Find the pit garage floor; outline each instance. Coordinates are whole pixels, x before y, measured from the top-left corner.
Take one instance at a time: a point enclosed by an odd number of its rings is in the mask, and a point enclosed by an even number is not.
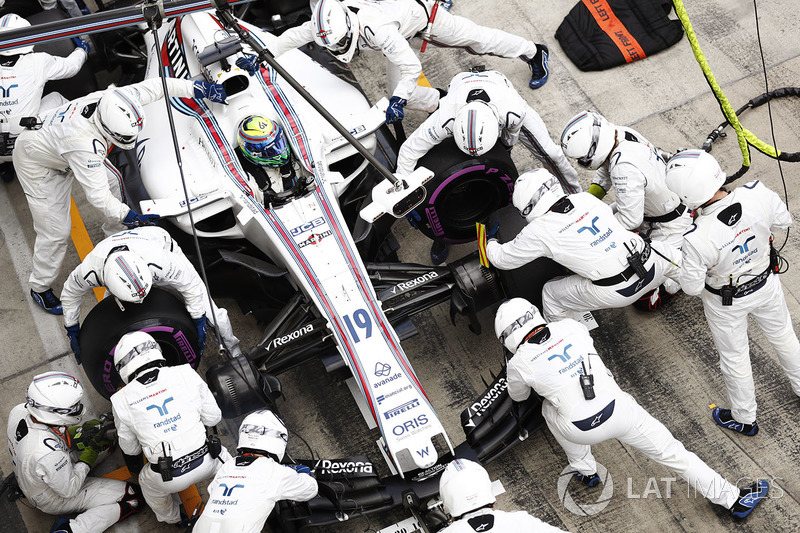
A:
[[[629,309],[596,312],[599,327],[592,332],[601,355],[621,385],[685,444],[724,476],[743,485],[761,477],[772,484],[770,496],[745,523],[734,523],[725,512],[688,490],[686,483],[627,446],[613,440],[595,447],[596,458],[609,472],[606,496],[570,484],[567,490],[574,504],[564,503],[556,485],[567,460],[553,437],[544,430],[487,467],[493,479],[500,479],[508,492],[497,499],[499,509],[524,509],[558,527],[575,532],[800,531],[795,518],[800,515],[800,447],[796,419],[800,401],[793,394],[770,346],[756,327],[751,328],[751,351],[759,404],[760,433],[752,439],[717,428],[710,416],[709,404],[727,404],[716,355],[698,298],[680,295],[660,313],[645,314]],[[549,44],[551,81],[538,91],[527,89],[528,69],[523,62],[430,48],[421,56],[425,73],[433,86],[445,87],[455,73],[480,64],[504,72],[543,119],[555,139],[570,117],[585,108],[597,109],[614,123],[635,128],[653,143],[668,150],[700,146],[708,133],[723,119],[686,40],[654,57],[604,72],[582,73],[566,58],[552,34],[575,2],[454,0],[453,13]],[[0,420],[4,429],[9,409],[24,400],[24,390],[34,374],[55,368],[82,376],[73,359],[60,321],[33,307],[27,284],[34,236],[29,212],[18,182],[0,185],[0,332],[4,347],[0,362]],[[501,352],[490,333],[494,308],[480,314],[485,333],[478,338],[468,331],[465,318],[452,327],[445,304],[414,318],[420,334],[403,344],[452,441],[463,440],[458,414],[483,388],[480,377],[500,368]],[[368,430],[346,387],[332,382],[316,361],[280,376],[287,396],[280,409],[288,425],[307,440],[318,456],[333,458],[364,454],[379,462],[375,432]],[[688,0],[687,8],[712,70],[735,108],[765,90],[751,2]],[[758,4],[763,48],[771,88],[791,86],[800,81],[800,28],[793,0],[760,0]],[[771,105],[778,145],[789,152],[800,150],[800,106],[791,98]],[[0,502],[0,531],[48,531],[53,519],[20,503]],[[384,93],[384,64],[378,53],[363,53],[351,67],[373,101]],[[792,232],[782,253],[792,266],[781,278],[793,316],[798,317],[800,287],[798,233]],[[401,220],[396,226],[403,260],[427,263],[429,243]],[[757,178],[783,194],[777,163],[753,150],[752,169],[741,183]],[[351,521],[324,531],[336,532],[376,530],[404,517],[398,513]],[[232,313],[235,330],[247,346],[257,340],[260,331],[251,317],[242,317],[233,302],[221,301]],[[732,137],[715,144],[713,152],[730,174],[739,168],[742,158]],[[172,531],[146,511],[112,531]],[[77,203],[94,243],[102,238],[99,215],[86,204],[79,187],[75,187]],[[771,142],[767,109],[762,108],[744,115],[744,124],[763,140]],[[783,164],[791,211],[798,218],[797,165]],[[512,154],[521,171],[537,166],[524,148],[516,147]],[[56,290],[79,258],[71,248]],[[110,410],[110,404],[91,392],[94,413]],[[307,457],[304,447],[295,436],[290,438],[290,452]],[[472,244],[453,248],[451,260],[473,251]],[[407,129],[425,119],[420,113],[408,112]],[[9,456],[1,453],[0,473],[10,472]],[[123,463],[119,454],[111,457],[108,470]],[[584,188],[590,183],[591,173],[580,171]],[[595,514],[580,515],[582,506]],[[216,361],[207,355],[205,366]]]

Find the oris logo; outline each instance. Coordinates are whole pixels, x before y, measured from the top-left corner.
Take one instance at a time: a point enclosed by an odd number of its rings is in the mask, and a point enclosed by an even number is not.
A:
[[[500,378],[497,383],[490,388],[481,398],[470,406],[470,408],[475,415],[482,415],[484,411],[490,407],[507,388],[507,382],[505,378]]]
[[[423,414],[412,419],[407,421],[402,424],[393,427],[392,432],[395,436],[400,436],[415,429],[422,427],[428,424],[429,422],[427,415]]]
[[[350,461],[320,460],[315,466],[315,470],[322,473],[333,474],[340,474],[344,473],[351,474],[358,473],[373,474],[373,466],[370,462],[362,461]]]
[[[313,324],[308,324],[286,335],[275,338],[268,344],[266,349],[268,352],[286,344],[310,333],[314,330]]]

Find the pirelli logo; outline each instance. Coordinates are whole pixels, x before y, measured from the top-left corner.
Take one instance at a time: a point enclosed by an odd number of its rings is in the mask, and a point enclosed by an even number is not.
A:
[[[403,413],[412,409],[420,405],[419,399],[414,399],[388,411],[384,412],[385,419],[390,419],[393,417]]]

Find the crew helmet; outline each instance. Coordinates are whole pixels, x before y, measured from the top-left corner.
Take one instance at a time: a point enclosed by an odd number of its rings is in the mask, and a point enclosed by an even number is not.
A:
[[[27,389],[25,406],[28,412],[39,421],[45,424],[52,425],[65,426],[78,424],[84,409],[82,402],[83,394],[83,388],[79,380],[72,376],[59,371],[49,371],[35,376]]]
[[[98,102],[95,114],[95,123],[98,127],[111,142],[123,149],[131,149],[135,147],[138,136],[144,126],[144,112],[139,102],[131,95],[119,89],[113,89],[105,93]]]
[[[134,303],[141,303],[150,291],[153,281],[152,275],[146,262],[136,253],[126,250],[109,253],[103,268],[103,278],[105,286],[119,300]]]
[[[255,164],[272,168],[279,168],[290,161],[290,148],[283,133],[281,126],[275,121],[260,115],[253,115],[245,118],[239,125],[237,136],[237,142],[244,156]]]
[[[561,146],[565,154],[570,157],[576,158],[579,165],[592,170],[596,170],[606,161],[614,147],[616,139],[616,127],[605,119],[601,114],[595,111],[585,111],[570,119],[561,136]]]
[[[439,484],[439,492],[442,499],[445,512],[456,518],[466,513],[494,503],[496,500],[493,493],[491,480],[486,470],[478,463],[465,459],[456,459],[448,464],[441,476]]]
[[[528,222],[544,214],[559,200],[566,196],[558,179],[548,171],[540,168],[525,172],[517,178],[512,196],[512,204]]]
[[[454,138],[459,148],[465,153],[472,156],[479,156],[489,151],[496,143],[500,133],[499,122],[494,110],[487,103],[480,100],[474,100],[461,107],[456,114],[454,122]]]
[[[721,187],[725,184],[726,176],[716,159],[710,154],[702,150],[685,150],[672,157],[668,162],[666,172],[666,184],[668,188],[679,196],[682,202],[688,209],[693,210],[708,202]]]
[[[284,424],[271,410],[263,409],[250,414],[243,420],[239,430],[239,437],[237,449],[240,453],[244,451],[251,451],[257,453],[265,452],[275,456],[279,461],[283,459],[288,439],[288,434]]]
[[[320,0],[312,14],[312,23],[314,35],[314,40],[318,45],[326,48],[340,61],[347,63],[351,61],[357,49],[360,27],[357,15],[338,0]]]
[[[137,372],[147,365],[154,362],[159,361],[165,362],[160,346],[154,338],[149,334],[143,331],[136,331],[125,334],[118,342],[115,348],[114,355],[114,365],[121,379],[127,385]]]
[[[16,14],[11,13],[0,17],[0,33],[7,31],[31,26],[30,22]],[[26,46],[12,49],[7,49],[0,51],[0,55],[5,56],[9,56],[25,54],[33,51],[33,46]]]
[[[504,303],[498,308],[494,322],[495,334],[499,340],[512,354],[516,353],[517,349],[527,335],[537,327],[546,324],[545,320],[535,305],[523,298],[512,298]]]

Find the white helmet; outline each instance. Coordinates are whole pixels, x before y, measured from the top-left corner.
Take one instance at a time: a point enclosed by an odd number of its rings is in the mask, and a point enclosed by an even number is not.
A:
[[[566,196],[558,179],[548,171],[540,168],[525,172],[517,178],[512,196],[512,202],[514,206],[520,213],[529,222],[547,212],[557,201]]]
[[[561,147],[566,155],[577,159],[580,166],[593,170],[597,169],[606,161],[614,147],[616,140],[616,127],[605,119],[602,115],[595,111],[586,111],[573,117],[564,129],[561,138]]]
[[[456,518],[466,513],[496,502],[492,489],[492,484],[488,473],[481,465],[466,459],[457,459],[449,463],[440,478],[439,492],[442,499],[445,512]]]
[[[40,422],[50,425],[75,425],[79,423],[84,407],[81,401],[83,397],[83,388],[78,379],[70,375],[56,371],[50,371],[34,377],[26,392],[26,410]]]
[[[312,15],[312,22],[314,34],[314,41],[319,45],[327,49],[340,61],[346,63],[350,62],[357,48],[360,28],[358,16],[338,0],[320,0],[316,6]]]
[[[110,253],[103,266],[103,276],[104,284],[113,295],[120,300],[133,303],[141,303],[151,289],[153,280],[152,275],[146,262],[137,254],[127,250]]]
[[[125,334],[118,342],[114,351],[114,365],[123,382],[128,385],[130,379],[141,369],[148,364],[157,361],[165,361],[159,345],[151,335],[143,331],[136,331]]]
[[[106,92],[99,101],[94,116],[96,125],[112,143],[123,149],[131,149],[135,147],[137,138],[143,127],[144,121],[144,112],[140,104],[130,95],[118,89],[114,89]]]
[[[512,354],[516,353],[517,349],[527,335],[537,327],[547,324],[536,306],[524,298],[513,298],[501,304],[497,311],[494,323],[495,334],[499,340]]]
[[[0,33],[11,30],[21,28],[30,27],[31,25],[27,20],[15,14],[11,13],[0,17]],[[33,51],[33,46],[26,46],[12,49],[7,49],[0,51],[0,55],[5,56],[19,55],[28,53]]]
[[[722,170],[719,164],[713,156],[703,150],[685,150],[670,158],[666,171],[666,184],[668,188],[679,196],[682,202],[688,209],[693,210],[708,202],[725,183],[726,175]]]
[[[277,457],[279,461],[283,459],[288,439],[287,431],[283,422],[271,411],[267,409],[262,409],[249,415],[243,420],[239,430],[239,437],[237,449],[240,453],[244,450],[248,450],[256,452],[266,452]]]
[[[491,150],[497,141],[500,133],[499,122],[494,110],[486,103],[480,100],[474,100],[461,107],[456,114],[454,122],[454,136],[457,146],[465,153],[472,156],[479,156]]]

